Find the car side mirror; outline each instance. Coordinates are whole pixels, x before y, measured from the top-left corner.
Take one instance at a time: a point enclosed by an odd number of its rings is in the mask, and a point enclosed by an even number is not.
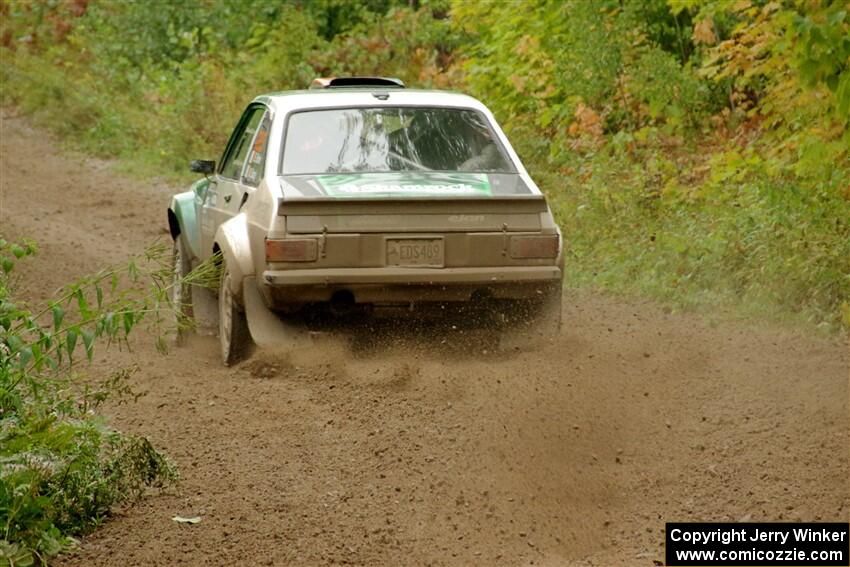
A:
[[[202,174],[207,175],[214,173],[215,169],[215,161],[211,160],[192,160],[190,163],[190,170],[193,172]]]

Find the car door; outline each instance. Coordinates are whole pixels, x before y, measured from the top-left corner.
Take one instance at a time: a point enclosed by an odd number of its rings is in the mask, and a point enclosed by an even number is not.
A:
[[[214,177],[211,181],[205,195],[201,213],[201,231],[202,249],[206,257],[212,253],[215,234],[219,226],[237,214],[243,202],[243,198],[253,187],[244,185],[242,181],[247,158],[250,154],[253,160],[254,154],[251,150],[259,127],[263,121],[266,108],[262,105],[251,105],[244,113],[233,133]],[[252,168],[252,173],[256,176],[256,172]]]

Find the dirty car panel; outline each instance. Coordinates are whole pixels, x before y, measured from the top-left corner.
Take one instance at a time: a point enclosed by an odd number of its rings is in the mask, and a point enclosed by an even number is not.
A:
[[[283,314],[326,303],[337,313],[340,306],[414,309],[468,304],[482,305],[488,300],[543,302],[560,294],[564,267],[560,233],[544,198],[489,111],[478,101],[462,94],[394,88],[383,91],[376,86],[355,88],[350,80],[345,88],[330,88],[263,95],[254,100],[237,126],[250,150],[233,161],[230,143],[217,172],[193,188],[202,205],[193,219],[182,206],[171,216],[184,220],[194,264],[219,251],[228,267],[228,283],[235,301],[243,300],[242,285],[256,286],[266,307]],[[228,215],[214,216],[216,189],[226,185],[233,186]],[[264,117],[260,128],[245,117],[251,112]],[[241,172],[226,164],[241,163]]]

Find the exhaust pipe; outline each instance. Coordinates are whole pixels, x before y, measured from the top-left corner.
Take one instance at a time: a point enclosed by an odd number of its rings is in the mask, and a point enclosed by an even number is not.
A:
[[[335,292],[332,296],[329,304],[329,308],[332,315],[339,317],[347,316],[354,312],[356,306],[354,294],[348,290],[340,290]]]

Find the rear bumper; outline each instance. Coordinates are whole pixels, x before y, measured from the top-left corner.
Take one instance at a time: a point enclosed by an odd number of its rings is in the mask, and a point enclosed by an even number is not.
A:
[[[387,267],[346,269],[341,268],[267,271],[263,273],[263,279],[266,284],[277,286],[322,285],[377,284],[447,284],[515,282],[538,282],[561,281],[561,270],[556,266],[523,266],[519,267],[423,268],[391,268]]]
[[[558,266],[513,266],[511,267],[415,268],[381,267],[377,268],[280,270],[267,271],[262,274],[262,288],[270,305],[324,301],[329,301],[337,291],[345,290],[353,293],[356,303],[380,303],[430,301],[463,301],[471,299],[476,293],[483,293],[494,298],[517,299],[535,298],[561,284],[562,272]]]

